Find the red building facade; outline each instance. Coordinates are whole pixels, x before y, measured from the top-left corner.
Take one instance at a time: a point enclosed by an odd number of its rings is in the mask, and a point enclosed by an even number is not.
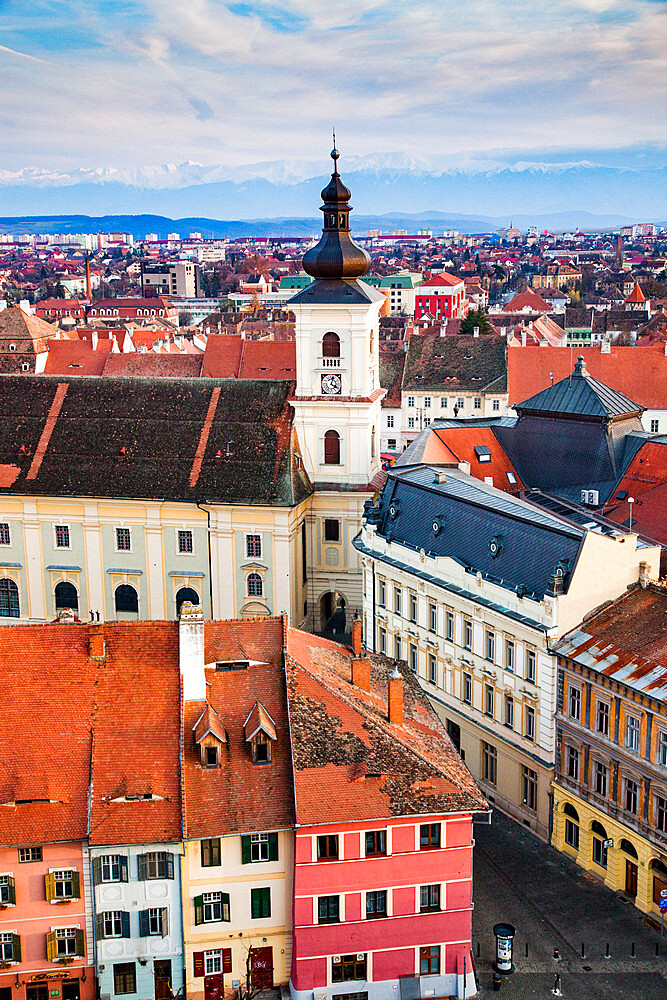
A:
[[[428,315],[435,319],[464,319],[468,311],[469,304],[465,294],[465,283],[462,279],[446,272],[442,272],[431,277],[420,285],[416,295],[415,312],[415,318],[420,319],[423,315]]]

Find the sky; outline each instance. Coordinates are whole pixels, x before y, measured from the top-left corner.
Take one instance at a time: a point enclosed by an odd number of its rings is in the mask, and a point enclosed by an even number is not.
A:
[[[340,148],[348,155],[399,153],[425,160],[438,156],[491,155],[491,150],[510,149],[516,156],[575,147],[592,160],[608,149],[644,147],[665,141],[667,130],[667,3],[663,0],[297,0],[257,0],[253,3],[191,0],[0,0],[0,170],[128,167],[193,160],[203,164],[235,165],[286,159],[320,160],[335,123]]]

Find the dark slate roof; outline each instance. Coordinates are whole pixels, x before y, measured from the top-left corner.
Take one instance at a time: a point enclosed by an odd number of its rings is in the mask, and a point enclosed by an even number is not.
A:
[[[429,465],[389,471],[387,482],[374,508],[367,513],[367,518],[376,524],[379,535],[417,551],[423,549],[432,557],[451,557],[474,574],[481,572],[484,577],[505,587],[541,599],[547,591],[549,580],[560,560],[565,572],[564,584],[566,590],[585,533],[583,529],[537,507],[494,488],[457,469],[447,469],[443,483],[437,470]],[[437,521],[440,529],[436,534],[432,526]],[[496,541],[496,555],[492,550],[492,541]]]
[[[387,393],[382,402],[383,407],[401,407],[401,386],[405,362],[405,354],[401,347],[397,350],[387,349],[381,345],[379,353],[380,383],[382,387],[386,389]]]
[[[291,505],[300,503],[312,490],[299,458],[289,399],[292,383],[280,381],[208,379],[150,379],[126,377],[0,376],[0,493],[154,499],[173,499],[191,502]]]
[[[630,400],[622,394],[589,375],[583,357],[580,356],[571,375],[546,388],[514,407],[521,414],[538,414],[542,416],[570,417],[589,420],[604,421],[642,414],[644,407]]]
[[[503,338],[489,337],[476,338],[468,336],[442,337],[437,334],[424,334],[410,337],[408,345],[403,383],[403,389],[458,390],[483,391],[506,373],[506,347]]]
[[[368,304],[377,301],[383,301],[385,297],[360,279],[324,279],[315,281],[299,291],[287,301],[286,305],[299,304]]]

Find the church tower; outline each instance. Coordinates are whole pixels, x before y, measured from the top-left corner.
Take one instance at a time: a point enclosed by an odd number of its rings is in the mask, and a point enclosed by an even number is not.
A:
[[[338,173],[339,154],[334,145],[331,155],[334,167],[329,184],[322,190],[323,234],[318,243],[304,254],[303,267],[314,281],[289,300],[288,307],[295,315],[297,379],[295,394],[291,401],[304,465],[316,491],[309,522],[309,561],[312,566],[308,620],[312,628],[321,629],[328,613],[344,598],[349,629],[349,614],[361,605],[361,577],[357,554],[350,544],[359,528],[364,501],[377,489],[381,465],[379,450],[382,389],[379,380],[379,315],[385,296],[361,280],[370,265],[369,255],[351,239],[349,222],[351,194]]]

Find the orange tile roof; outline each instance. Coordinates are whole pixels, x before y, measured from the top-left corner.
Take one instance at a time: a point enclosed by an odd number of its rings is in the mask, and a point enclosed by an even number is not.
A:
[[[646,299],[639,284],[636,282],[632,291],[629,296],[625,300],[625,302],[630,303],[644,303]]]
[[[462,278],[447,272],[442,272],[432,275],[432,277],[425,281],[416,289],[417,295],[421,294],[421,289],[425,287],[434,286],[441,286],[445,285],[453,287],[464,283]]]
[[[62,340],[50,339],[49,344],[49,350],[44,373],[48,375],[101,375],[114,343],[108,339],[100,339],[94,351],[90,340]]]
[[[517,472],[494,434],[492,426],[463,426],[433,429],[426,444],[422,461],[428,463],[467,462],[470,466],[470,474],[483,481],[487,477],[492,477],[494,487],[512,493],[520,493],[524,486]],[[487,447],[491,456],[489,462],[480,462],[475,447]],[[515,484],[510,483],[507,473],[513,473],[516,480]]]
[[[242,355],[240,370],[240,378],[265,378],[291,380],[296,379],[296,346],[295,341],[257,341],[245,340]]]
[[[573,347],[569,348],[531,347],[508,350],[508,392],[510,405],[524,401],[552,384],[564,379],[571,373],[578,355],[583,355],[589,373],[604,384],[648,408],[664,408],[667,397],[667,361],[662,342],[642,349],[612,346],[609,353],[602,353],[599,347]]]
[[[457,753],[443,725],[413,674],[402,670],[404,717],[401,727],[387,721],[388,680],[396,661],[372,655],[370,694],[350,684],[351,653],[337,644],[295,629],[288,629],[286,666],[294,767],[297,823],[306,825],[404,815],[437,814],[485,809],[486,804],[473,779]]]
[[[605,506],[605,516],[619,524],[629,524],[630,506],[625,498],[619,501],[618,496],[619,492],[624,492],[635,500],[632,506],[632,526],[639,532],[667,546],[667,444],[660,441],[648,440],[636,454],[614,492],[612,498]]]
[[[202,366],[202,377],[208,377],[221,378],[238,377],[243,341],[240,335],[209,334],[207,340]]]
[[[508,302],[503,306],[504,311],[519,311],[527,307],[537,312],[550,312],[553,307],[538,294],[528,289],[516,295]]]
[[[208,703],[193,728],[194,740],[199,745],[206,735],[211,734],[221,742],[226,743],[227,739],[226,731],[214,709]]]

